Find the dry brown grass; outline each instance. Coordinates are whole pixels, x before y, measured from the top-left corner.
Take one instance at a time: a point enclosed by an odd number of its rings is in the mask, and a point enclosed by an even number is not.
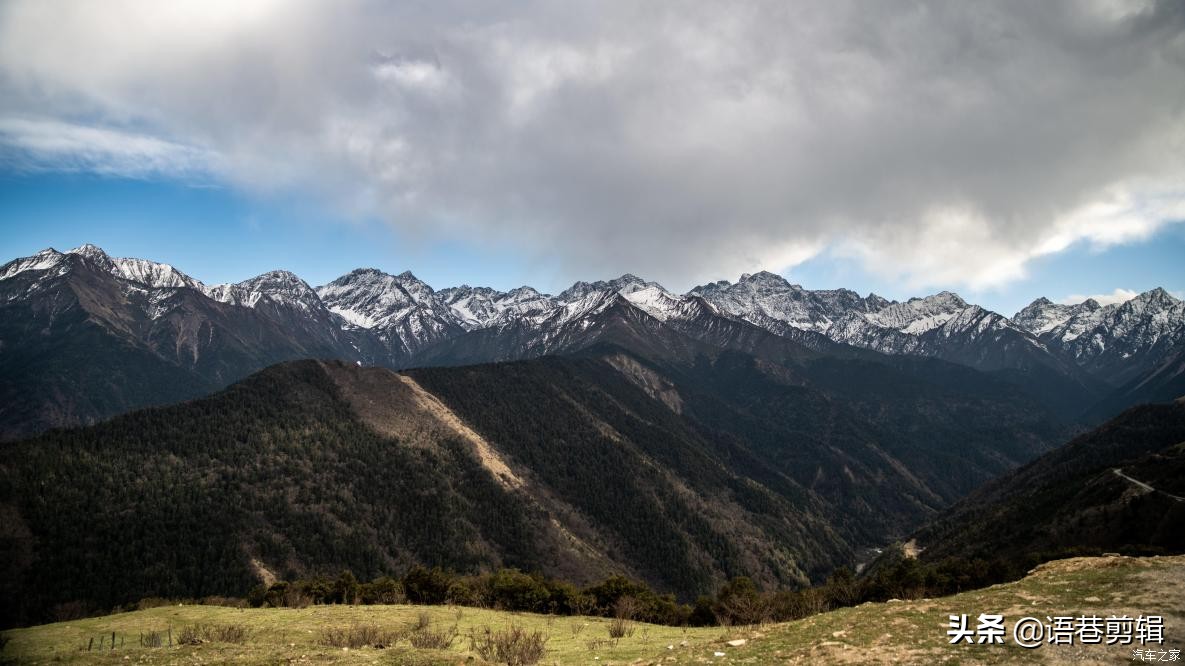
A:
[[[200,644],[206,642],[215,642],[235,644],[245,644],[251,639],[251,630],[244,624],[206,624],[200,623],[182,627],[178,633],[177,640],[180,644],[189,645]]]
[[[356,624],[348,627],[331,627],[323,630],[321,636],[321,644],[332,647],[356,649],[363,647],[370,647],[381,649],[394,646],[406,632],[398,630],[386,629],[374,624]]]

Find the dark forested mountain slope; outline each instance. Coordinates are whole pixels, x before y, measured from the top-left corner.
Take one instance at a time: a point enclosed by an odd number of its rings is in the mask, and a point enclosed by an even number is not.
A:
[[[341,330],[327,310],[268,299],[257,291],[255,308],[221,302],[188,285],[154,287],[111,274],[95,258],[82,254],[65,254],[48,270],[25,270],[0,281],[0,390],[0,438],[10,438],[62,424],[90,423],[133,408],[168,403],[207,394],[262,367],[284,360],[313,357],[366,357],[350,332]],[[276,286],[276,279],[258,285],[264,289]]]
[[[1185,401],[1135,407],[1096,429],[973,492],[917,534],[925,558],[938,559],[947,556],[998,556],[1039,559],[1043,555],[1103,550],[1139,553],[1185,550],[1185,499],[1185,471]]]
[[[948,364],[862,367],[870,361],[808,358],[777,362],[734,351],[686,356],[697,343],[684,339],[684,351],[647,356],[617,345],[633,326],[628,319],[575,357],[397,372],[334,362],[294,362],[269,368],[207,399],[128,414],[94,426],[54,431],[0,448],[0,505],[10,598],[23,600],[17,611],[36,615],[54,604],[81,598],[104,606],[142,596],[240,593],[267,570],[273,573],[350,570],[363,577],[400,572],[414,562],[464,571],[516,565],[579,582],[620,571],[687,598],[743,573],[765,584],[790,584],[818,578],[853,559],[854,549],[899,538],[971,487],[1043,451],[1059,437],[1050,415],[981,373]]]

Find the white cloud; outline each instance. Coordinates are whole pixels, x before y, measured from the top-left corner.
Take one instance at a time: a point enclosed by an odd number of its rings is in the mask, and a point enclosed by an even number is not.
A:
[[[1139,292],[1133,290],[1118,288],[1108,294],[1095,294],[1089,295],[1073,294],[1059,300],[1059,303],[1066,304],[1079,304],[1089,299],[1093,299],[1101,305],[1107,305],[1123,303],[1139,295]]]
[[[1013,4],[926,2],[869,5],[852,0],[818,4],[677,2],[466,3],[156,2],[130,0],[66,4],[13,0],[0,6],[0,160],[37,168],[83,168],[130,175],[210,173],[242,189],[295,189],[317,193],[350,214],[379,215],[408,232],[508,245],[558,263],[571,277],[641,271],[676,288],[758,269],[783,270],[829,247],[911,287],[951,284],[988,289],[1023,277],[1031,259],[1084,242],[1095,248],[1145,239],[1185,212],[1185,4],[1172,0],[1132,3],[1062,0]]]
[[[50,120],[0,117],[0,161],[19,171],[47,171],[88,172],[131,178],[168,177],[199,181],[208,180],[217,160],[216,155],[206,150],[160,139],[153,136],[98,127],[91,127]]]

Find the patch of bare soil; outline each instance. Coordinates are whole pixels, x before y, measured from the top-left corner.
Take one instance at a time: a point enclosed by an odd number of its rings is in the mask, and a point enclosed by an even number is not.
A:
[[[324,368],[359,417],[377,431],[412,446],[433,446],[443,437],[458,437],[472,445],[478,459],[500,484],[507,488],[516,489],[525,486],[525,481],[512,471],[496,450],[478,433],[471,428],[445,404],[410,377],[382,368],[363,368],[334,363],[322,363]]]

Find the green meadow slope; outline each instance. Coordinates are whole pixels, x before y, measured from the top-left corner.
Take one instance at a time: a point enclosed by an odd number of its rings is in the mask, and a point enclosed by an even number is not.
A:
[[[174,606],[6,631],[8,642],[0,657],[14,663],[248,663],[431,664],[486,663],[471,649],[467,635],[516,626],[548,636],[542,664],[819,663],[1120,663],[1130,661],[1132,650],[1142,646],[1046,646],[1029,650],[1015,646],[1009,637],[1004,645],[949,645],[946,635],[949,614],[1003,613],[1009,623],[1022,616],[1157,614],[1164,616],[1164,651],[1185,646],[1185,556],[1137,558],[1113,557],[1063,559],[1040,566],[1020,581],[943,598],[868,604],[820,614],[796,622],[752,627],[679,628],[637,624],[626,638],[609,639],[610,619],[532,615],[469,608],[397,606],[323,606],[300,609],[241,609],[199,606]],[[379,649],[368,647],[347,650],[322,644],[327,630],[371,626],[399,635],[393,645]],[[210,641],[192,645],[175,644],[185,627],[195,625],[243,627],[250,633],[242,644]],[[456,630],[458,636],[447,649],[417,649],[410,643],[411,629],[425,613],[430,631]],[[158,631],[167,638],[163,647],[140,647],[140,635]],[[103,639],[105,650],[86,650]],[[118,647],[108,650],[113,631]]]

